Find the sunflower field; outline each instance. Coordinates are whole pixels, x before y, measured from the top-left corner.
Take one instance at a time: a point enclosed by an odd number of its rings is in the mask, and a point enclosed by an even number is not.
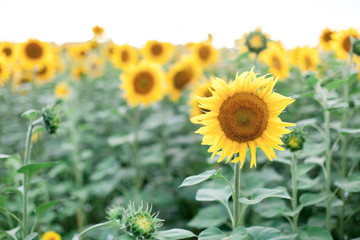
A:
[[[157,239],[161,240],[184,239],[215,240],[326,240],[331,239],[360,240],[360,93],[360,29],[326,29],[319,33],[319,46],[301,46],[287,50],[279,39],[274,39],[259,28],[244,34],[232,48],[215,48],[211,33],[201,41],[181,45],[149,39],[140,49],[129,44],[120,45],[110,41],[102,27],[94,26],[93,38],[86,42],[58,44],[33,39],[20,43],[0,41],[0,239],[13,240],[126,240]]]

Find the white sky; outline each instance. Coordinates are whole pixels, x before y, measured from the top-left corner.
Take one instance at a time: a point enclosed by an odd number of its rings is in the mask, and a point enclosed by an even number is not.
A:
[[[92,36],[92,27],[98,25],[104,28],[108,37],[118,44],[128,43],[134,46],[140,47],[148,40],[168,41],[176,44],[206,40],[208,32],[214,35],[214,45],[218,47],[232,47],[235,40],[241,37],[244,33],[254,29],[260,27],[274,39],[280,39],[288,49],[300,45],[316,45],[322,29],[329,27],[333,29],[345,29],[353,27],[359,30],[360,24],[360,0],[245,0],[220,0],[216,1],[208,0],[111,0],[94,1],[88,0],[0,0],[0,41],[25,41],[29,38],[36,38],[43,41],[53,41],[58,43],[69,42],[88,41]]]

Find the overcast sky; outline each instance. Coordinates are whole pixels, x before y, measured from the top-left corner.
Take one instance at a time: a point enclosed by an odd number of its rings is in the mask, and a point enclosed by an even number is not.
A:
[[[178,44],[194,41],[206,40],[208,32],[214,35],[214,45],[218,47],[232,47],[235,40],[241,37],[244,33],[254,29],[259,26],[274,39],[280,39],[288,49],[300,45],[316,45],[322,29],[329,27],[333,29],[360,28],[360,0],[249,0],[243,1],[237,0],[220,0],[216,1],[208,0],[130,0],[126,1],[120,0],[84,1],[74,0],[0,0],[0,41],[6,40],[19,42],[25,41],[29,38],[36,38],[43,41],[53,41],[59,43],[85,41],[92,37],[92,27],[98,25],[104,28],[108,37],[118,44],[127,43],[139,47],[149,40],[167,41]]]

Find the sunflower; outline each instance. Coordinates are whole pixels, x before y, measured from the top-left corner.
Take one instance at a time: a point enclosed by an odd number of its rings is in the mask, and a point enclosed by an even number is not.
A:
[[[0,45],[0,56],[3,55],[7,63],[12,63],[15,59],[16,54],[15,53],[15,44],[8,42],[1,42]]]
[[[282,146],[281,135],[292,132],[285,127],[295,125],[290,123],[282,122],[278,116],[286,107],[294,101],[293,99],[273,92],[273,89],[278,79],[267,75],[259,77],[252,71],[237,75],[234,81],[227,84],[224,80],[217,78],[213,78],[211,82],[213,89],[210,89],[212,97],[198,97],[199,106],[209,110],[209,111],[192,119],[193,123],[205,125],[195,132],[204,135],[202,145],[210,145],[209,152],[213,152],[212,157],[219,153],[220,157],[219,162],[223,161],[226,156],[228,162],[236,153],[240,154],[232,162],[241,162],[241,166],[243,166],[248,147],[251,152],[251,160],[250,167],[256,166],[256,149],[258,145],[270,160],[276,158],[274,149],[283,150]]]
[[[97,25],[96,26],[92,28],[92,30],[94,34],[95,37],[101,37],[103,35],[104,31],[105,30]]]
[[[32,71],[22,69],[20,66],[16,65],[15,64],[14,71],[13,86],[15,90],[19,90],[23,92],[21,93],[27,93],[27,91],[29,88],[29,83],[31,83],[33,81],[34,75]]]
[[[55,65],[52,63],[51,62],[47,62],[39,68],[37,69],[36,74],[36,82],[39,83],[44,83],[52,80],[55,75]]]
[[[147,61],[143,61],[138,64],[131,67],[124,73],[120,75],[120,79],[123,83],[119,87],[124,90],[124,96],[128,103],[135,106],[141,103],[146,106],[161,99],[164,93],[163,83],[164,79],[164,74],[159,65]]]
[[[9,73],[8,66],[3,56],[0,56],[0,86],[2,86],[8,78],[9,77]]]
[[[313,48],[303,47],[305,48],[301,48],[299,52],[299,65],[301,70],[304,71],[311,71],[311,70],[315,71],[319,62],[319,55],[317,49]]]
[[[74,79],[75,80],[79,80],[83,78],[86,74],[86,68],[84,66],[80,65],[78,66],[73,66],[71,69],[71,75]]]
[[[319,42],[321,47],[325,50],[330,50],[331,48],[331,43],[333,39],[332,36],[335,32],[331,30],[328,28],[327,28],[323,30],[321,35],[320,38],[320,42]]]
[[[147,42],[143,51],[144,54],[147,59],[158,63],[165,63],[170,57],[173,51],[173,47],[174,46],[169,43],[155,41],[149,41]]]
[[[266,49],[267,45],[268,37],[259,29],[256,30],[246,35],[245,40],[245,44],[249,51],[258,54],[262,51]]]
[[[201,71],[196,61],[192,57],[188,57],[181,60],[172,67],[167,75],[167,81],[169,96],[173,101],[177,101],[181,95],[183,90],[193,83],[197,81],[201,73]]]
[[[27,69],[31,69],[35,67],[39,67],[48,61],[52,61],[53,54],[52,51],[51,46],[47,43],[32,39],[30,39],[26,42],[18,45],[18,53],[20,60],[22,66]]]
[[[54,90],[55,96],[59,99],[67,99],[69,97],[70,93],[70,89],[67,83],[65,82],[61,82],[57,84]]]
[[[48,231],[42,236],[41,240],[61,240],[61,236],[57,233],[52,231]]]
[[[104,72],[103,71],[104,66],[104,62],[102,58],[98,57],[97,57],[90,59],[90,60],[87,66],[87,71],[91,77],[96,78],[103,76]]]
[[[191,116],[194,117],[205,113],[209,111],[207,110],[199,107],[199,103],[197,99],[197,97],[208,97],[212,96],[212,94],[210,90],[211,86],[211,82],[205,82],[204,80],[204,82],[196,84],[192,90],[190,99],[189,104],[191,107]]]
[[[69,46],[68,47],[68,51],[71,59],[77,61],[82,61],[86,60],[86,59],[89,54],[91,50],[91,47],[89,43],[83,43],[79,44],[73,44]]]
[[[281,80],[287,77],[289,70],[285,56],[285,51],[279,43],[271,42],[268,43],[268,48],[260,53],[259,58],[266,64],[270,67],[270,72],[276,76],[279,76],[280,81]]]
[[[112,60],[112,57],[115,51],[116,46],[112,41],[108,41],[110,42],[107,42],[103,50],[103,57],[104,55],[106,59],[111,60]]]
[[[359,34],[355,29],[351,28],[345,31],[339,31],[332,35],[333,39],[332,43],[332,47],[335,52],[337,57],[340,59],[345,59],[350,53],[352,49],[351,48],[352,44],[351,42],[351,38],[355,39],[359,37]]]
[[[216,62],[218,54],[217,50],[210,44],[206,42],[199,42],[201,43],[193,44],[192,46],[194,53],[195,58],[200,65],[204,67],[210,66]]]
[[[114,52],[112,56],[112,61],[115,66],[121,69],[126,69],[134,65],[137,61],[137,56],[136,52],[133,47],[130,47],[132,46],[125,44],[127,45],[116,46],[114,50]]]

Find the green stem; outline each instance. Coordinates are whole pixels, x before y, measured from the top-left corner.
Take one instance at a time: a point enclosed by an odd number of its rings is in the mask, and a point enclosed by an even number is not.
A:
[[[133,146],[134,150],[133,164],[136,170],[136,171],[135,186],[136,186],[138,190],[140,190],[142,186],[142,178],[139,163],[139,133],[140,115],[140,111],[138,105],[135,109],[134,118],[134,134],[135,134],[134,138],[134,142]]]
[[[292,200],[291,202],[293,211],[295,211],[297,207],[297,157],[296,153],[293,152],[291,155],[292,159],[291,166],[291,170],[292,188]],[[292,227],[294,235],[296,233],[297,233],[298,220],[299,214],[297,214],[293,217],[293,221]]]
[[[328,109],[325,109],[324,115],[325,123],[325,139],[328,143],[328,145],[326,149],[326,159],[325,163],[326,167],[326,192],[327,196],[326,211],[326,226],[328,231],[330,232],[331,230],[331,221],[330,223],[331,217],[331,162],[330,147],[331,149],[330,140],[330,113]]]
[[[233,201],[234,207],[233,205],[234,211],[234,225],[233,229],[234,229],[239,226],[240,214],[239,198],[240,196],[240,163],[235,163],[234,168],[234,192]]]
[[[97,228],[106,226],[111,225],[117,223],[119,223],[119,220],[113,220],[103,223],[97,224],[93,226],[86,229],[79,234],[74,237],[73,239],[77,240],[81,239],[80,237],[90,231]]]
[[[23,194],[23,238],[25,238],[28,234],[28,194],[30,185],[29,182],[30,180],[28,175],[24,173],[23,182],[24,191]],[[31,154],[32,142],[31,142],[33,126],[33,122],[31,121],[27,131],[26,141],[25,148],[24,165],[26,165],[30,163],[31,159]]]

